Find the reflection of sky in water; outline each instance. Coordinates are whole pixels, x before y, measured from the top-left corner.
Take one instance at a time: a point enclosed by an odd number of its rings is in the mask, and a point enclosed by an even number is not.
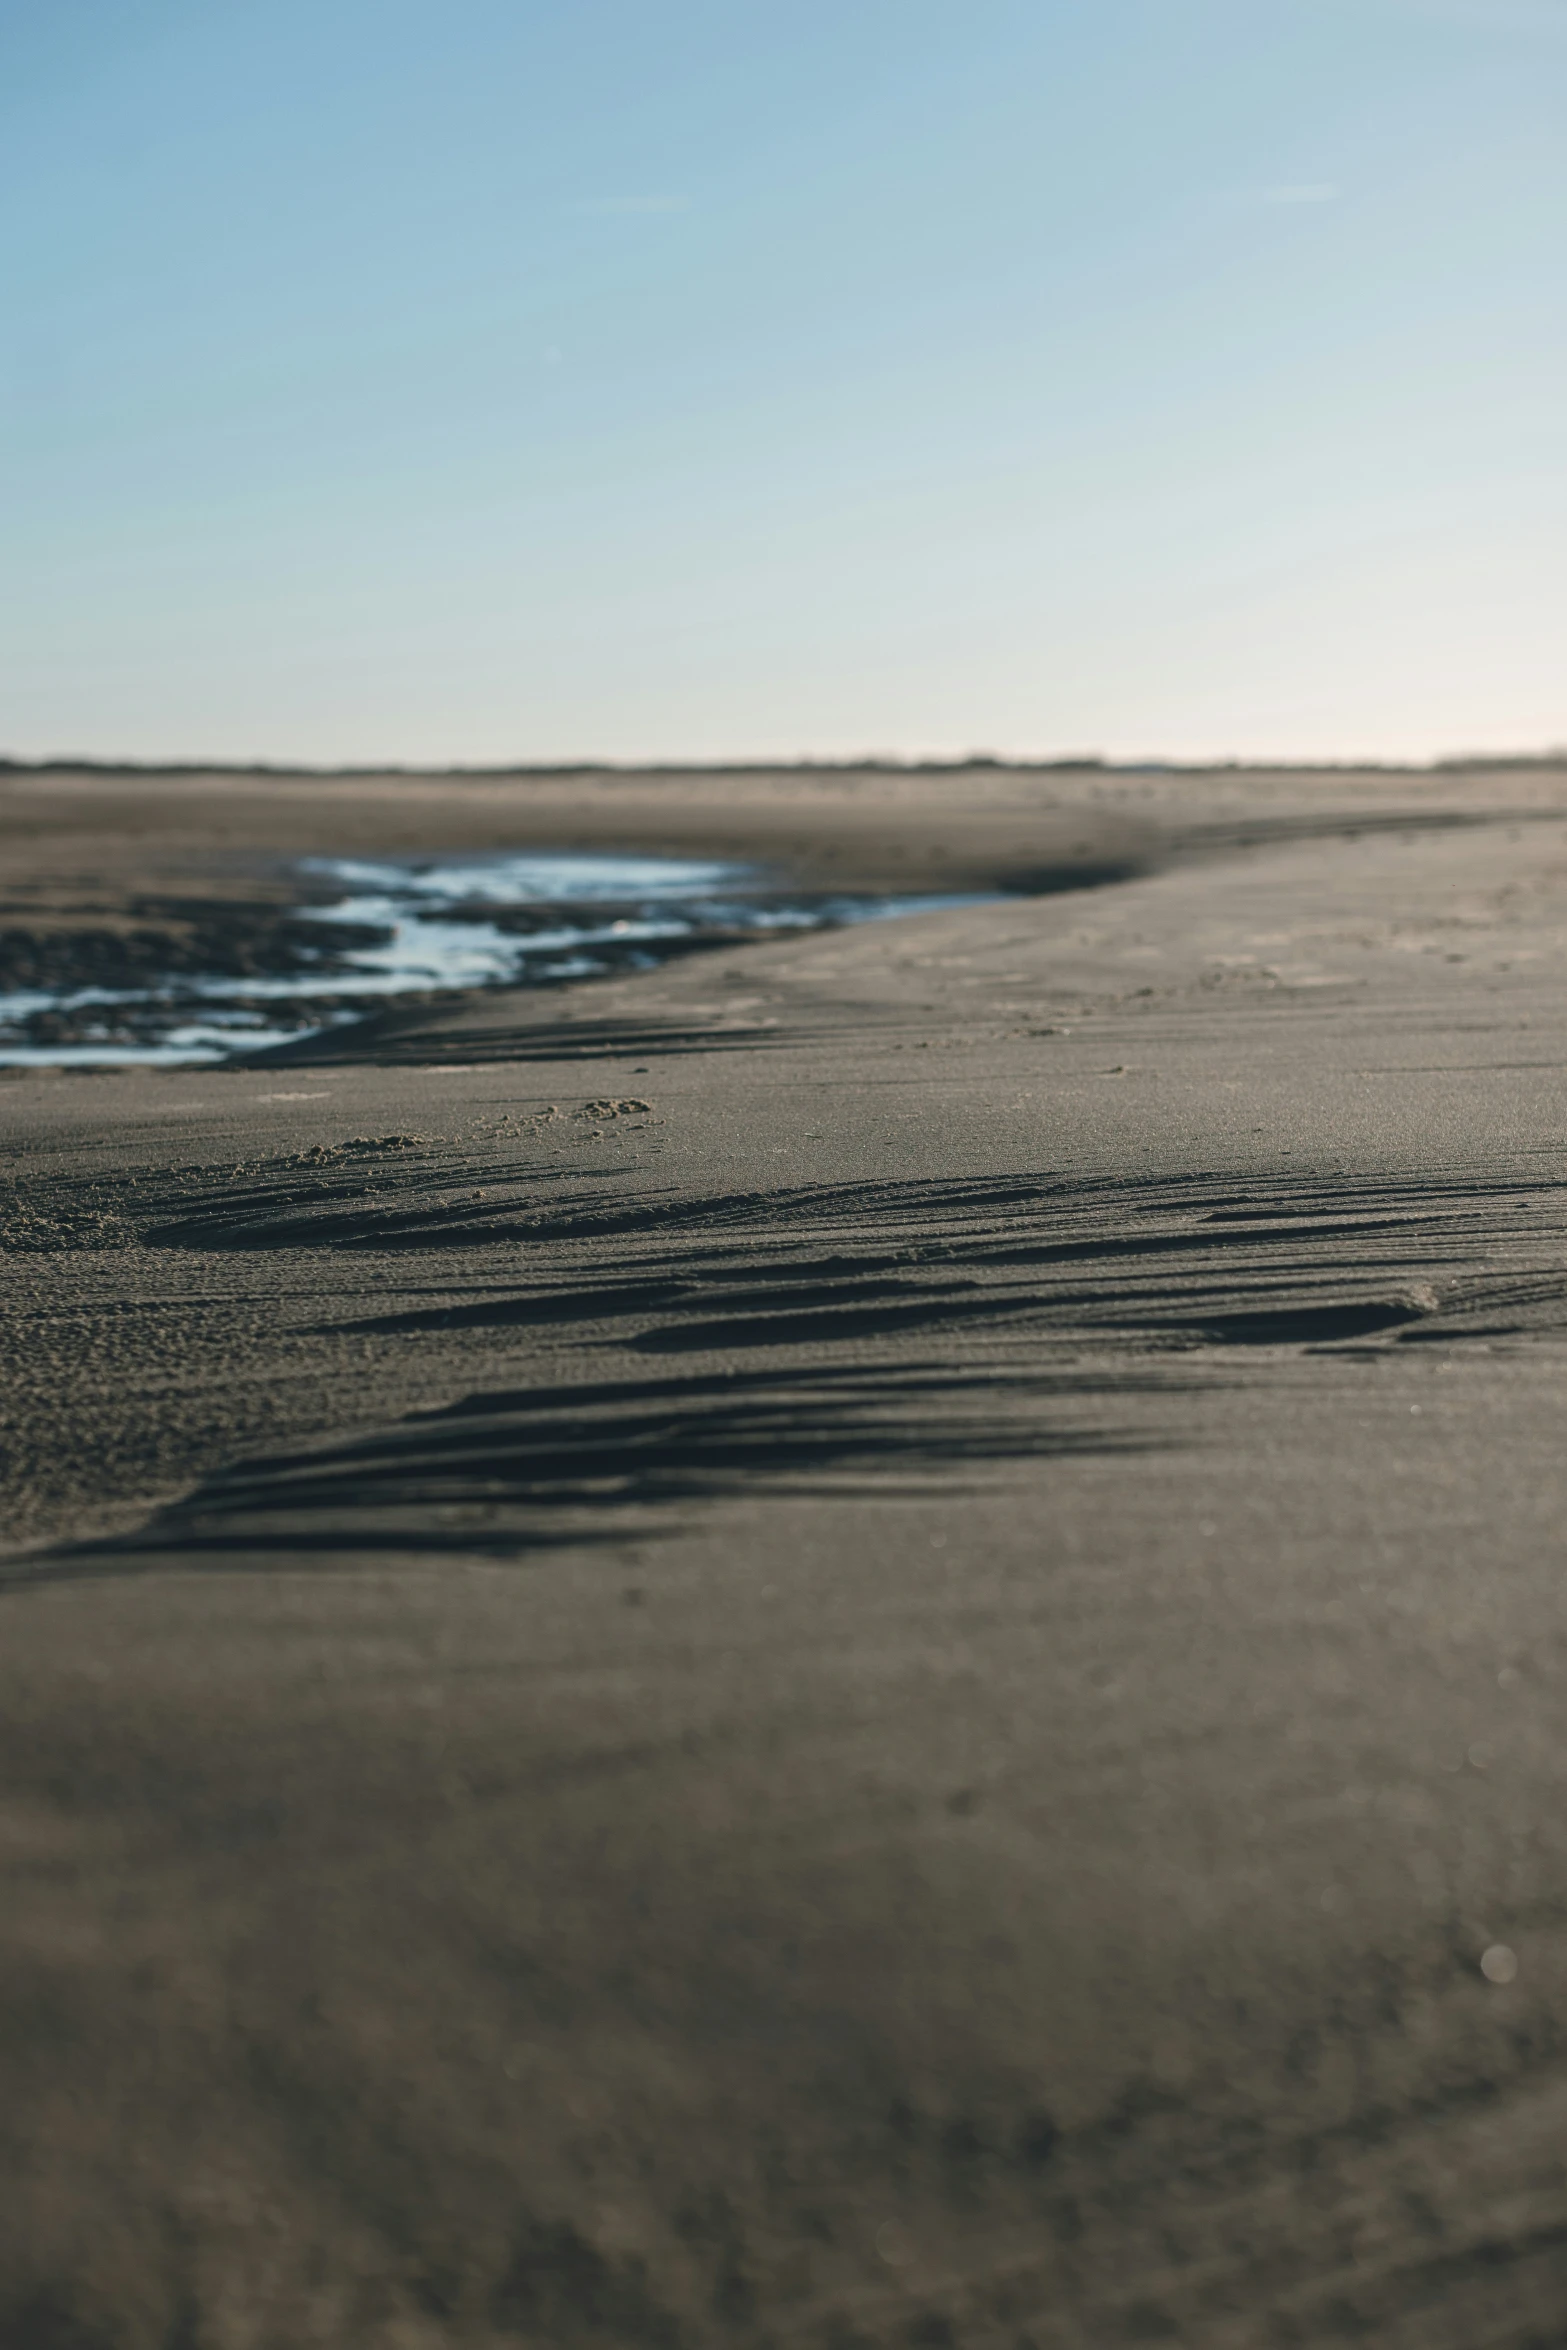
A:
[[[100,1041],[89,1030],[57,1044],[0,1038],[0,1066],[185,1065],[214,1062],[301,1038],[355,1015],[331,1009],[332,999],[585,978],[613,968],[652,967],[670,947],[704,930],[770,932],[813,929],[972,901],[950,897],[785,897],[751,868],[713,862],[552,852],[414,861],[310,858],[298,868],[315,883],[336,882],[348,893],[331,903],[297,909],[300,919],[361,926],[386,934],[359,947],[322,949],[325,966],[272,975],[183,974],[143,989],[26,990],[0,996],[0,1027],[14,1027],[45,1013],[79,1015],[101,1006],[106,1016]],[[217,1009],[232,999],[320,1004],[320,1020],[275,1027],[254,1009]],[[484,917],[457,918],[456,907],[559,912],[559,918],[518,933]]]
[[[623,898],[700,900],[757,881],[747,868],[715,862],[561,852],[531,853],[419,861],[313,858],[300,861],[301,872],[340,882],[352,889],[410,900],[531,905],[585,901],[599,903]]]

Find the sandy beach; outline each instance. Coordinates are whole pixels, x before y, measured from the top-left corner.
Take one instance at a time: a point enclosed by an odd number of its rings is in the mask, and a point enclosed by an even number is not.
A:
[[[0,1851],[0,2341],[9,2350],[441,2350],[463,2344],[690,2350],[1115,2350],[1134,2343],[1520,2350],[1558,2340],[1567,2298],[1567,1596],[1567,765],[1434,770],[804,769],[494,776],[0,773],[0,955],[108,972],[288,919],[298,856],[594,847],[757,860],[811,887],[982,893],[985,902],[723,950],[581,985],[450,995],[222,1068],[0,1071],[4,1340]]]

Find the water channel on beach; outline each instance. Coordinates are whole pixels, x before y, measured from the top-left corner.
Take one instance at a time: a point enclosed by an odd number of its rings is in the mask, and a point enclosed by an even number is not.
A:
[[[0,1066],[212,1065],[302,1039],[367,1015],[391,998],[496,986],[551,985],[656,965],[677,955],[766,935],[814,930],[971,901],[949,895],[830,895],[791,889],[759,868],[728,863],[592,853],[542,852],[399,859],[307,858],[297,864],[302,903],[279,911],[273,951],[250,955],[247,968],[127,974],[135,984],[22,985],[0,994]]]

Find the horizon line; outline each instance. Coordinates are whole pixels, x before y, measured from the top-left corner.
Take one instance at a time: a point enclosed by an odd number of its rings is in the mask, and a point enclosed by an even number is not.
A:
[[[1237,755],[1209,758],[1111,757],[1091,752],[1011,756],[980,751],[937,758],[881,752],[837,757],[798,756],[642,760],[605,758],[432,763],[388,760],[315,763],[298,760],[181,757],[162,759],[59,755],[31,758],[0,755],[0,777],[76,773],[121,776],[194,775],[366,779],[379,776],[543,779],[595,775],[747,775],[789,773],[957,774],[977,770],[1026,773],[1197,774],[1220,772],[1317,773],[1364,772],[1430,774],[1486,770],[1546,770],[1567,765],[1566,745],[1525,752],[1464,751],[1425,759],[1337,756],[1314,758]]]

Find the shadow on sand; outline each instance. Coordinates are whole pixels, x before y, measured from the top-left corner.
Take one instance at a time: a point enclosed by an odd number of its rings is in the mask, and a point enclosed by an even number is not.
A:
[[[484,1393],[369,1435],[228,1467],[132,1536],[31,1561],[25,1576],[108,1573],[188,1559],[277,1563],[410,1553],[503,1556],[670,1532],[699,1503],[756,1492],[943,1492],[1014,1462],[1161,1449],[1178,1440],[1153,1398],[1236,1380],[1245,1350],[1341,1350],[1429,1341],[1560,1336],[1567,1325],[1567,1284],[1551,1241],[1555,1187],[1473,1179],[1419,1184],[1379,1177],[1076,1181],[1049,1175],[810,1186],[691,1200],[650,1192],[541,1201],[537,1176],[507,1165],[514,1197],[453,1189],[452,1164],[399,1153],[373,1201],[347,1196],[341,1176],[291,1168],[243,1187],[212,1180],[176,1222],[144,1225],[142,1245],[426,1251],[421,1304],[325,1325],[320,1335],[391,1339],[461,1333],[569,1332],[585,1366],[607,1354],[616,1376]]]
[[[743,1371],[479,1394],[338,1446],[242,1462],[209,1479],[133,1537],[76,1546],[31,1563],[22,1581],[111,1573],[228,1556],[245,1565],[416,1552],[516,1558],[532,1551],[638,1539],[675,1529],[682,1506],[753,1492],[907,1495],[953,1491],[953,1482],[1016,1461],[1151,1450],[1157,1439],[1122,1425],[1087,1425],[1048,1406],[1145,1394],[1170,1383],[1145,1378],[1053,1378],[991,1372],[972,1376],[922,1364]]]

